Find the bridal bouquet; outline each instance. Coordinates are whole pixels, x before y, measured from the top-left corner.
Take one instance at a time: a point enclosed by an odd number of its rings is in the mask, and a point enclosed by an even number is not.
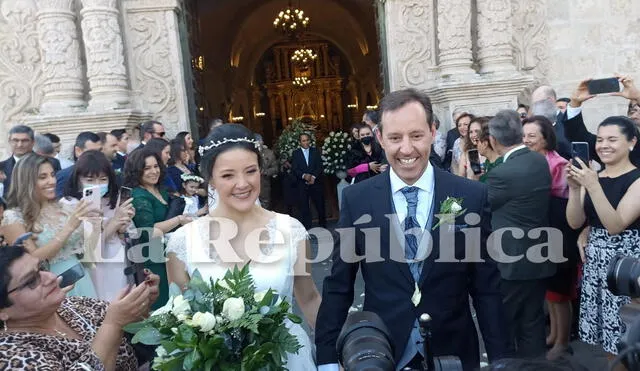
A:
[[[193,275],[186,291],[182,292],[174,283],[171,287],[171,297],[165,306],[157,310],[143,321],[125,327],[125,331],[135,334],[131,342],[157,346],[152,369],[165,371],[182,370],[221,370],[226,371],[283,370],[288,353],[297,353],[301,346],[285,325],[285,319],[300,324],[301,319],[289,312],[290,304],[272,290],[256,293],[253,279],[246,265],[242,270],[229,270],[223,279],[206,282],[196,270]]]

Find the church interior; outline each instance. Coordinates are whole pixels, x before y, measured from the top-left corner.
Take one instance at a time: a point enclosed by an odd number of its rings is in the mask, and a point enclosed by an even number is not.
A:
[[[377,26],[376,8],[371,0],[188,0],[185,5],[196,103],[197,116],[200,134],[206,134],[209,121],[215,118],[243,124],[264,137],[265,144],[272,145],[284,128],[295,119],[317,126],[316,134],[320,139],[333,130],[347,129],[354,123],[361,121],[362,115],[367,109],[376,108],[382,92],[381,62]]]

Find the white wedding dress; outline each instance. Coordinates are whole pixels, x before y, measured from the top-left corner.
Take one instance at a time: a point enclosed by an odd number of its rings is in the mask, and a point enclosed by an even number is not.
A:
[[[271,258],[278,256],[277,262],[260,263],[267,260],[254,259],[250,264],[249,269],[255,283],[257,292],[273,289],[283,296],[292,304],[294,277],[294,267],[297,257],[297,247],[299,243],[307,238],[306,230],[299,221],[287,215],[281,214],[276,214],[265,227],[269,237],[268,243],[264,243],[260,245],[261,256]],[[210,224],[213,218],[206,215],[182,227],[172,234],[168,242],[166,252],[173,252],[186,265],[187,273],[191,276],[196,269],[206,281],[210,277],[215,280],[223,278],[227,270],[233,267],[233,263],[224,264],[220,262],[220,252],[230,250],[223,250],[216,243],[210,244]],[[289,354],[286,364],[287,369],[293,371],[302,371],[317,370],[314,359],[314,352],[310,338],[302,327],[287,320],[287,326],[290,330],[291,334],[297,337],[299,343],[302,347],[297,354]],[[214,247],[210,255],[209,250],[211,245]],[[263,233],[261,241],[265,240]]]

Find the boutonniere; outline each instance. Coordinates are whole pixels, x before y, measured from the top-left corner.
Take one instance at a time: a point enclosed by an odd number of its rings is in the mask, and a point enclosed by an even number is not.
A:
[[[418,286],[418,283],[415,283],[415,287],[414,292],[411,298],[411,300],[415,307],[417,307],[419,304],[421,300],[421,292]]]
[[[115,169],[114,172],[116,176],[118,176],[122,174],[122,169]]]
[[[453,223],[457,217],[465,213],[467,209],[463,209],[463,198],[448,197],[441,203],[438,215],[440,219],[438,223],[431,229],[434,230],[444,223],[449,224],[453,224]]]

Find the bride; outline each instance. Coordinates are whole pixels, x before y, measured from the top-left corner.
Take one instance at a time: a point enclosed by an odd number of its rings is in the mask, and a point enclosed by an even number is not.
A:
[[[255,204],[260,192],[261,164],[260,146],[253,138],[253,134],[244,126],[236,124],[226,124],[216,129],[210,137],[210,143],[199,149],[202,157],[201,171],[205,179],[209,179],[218,193],[217,207],[207,215],[178,229],[171,237],[167,246],[167,261],[168,280],[184,288],[196,268],[205,280],[209,277],[216,279],[222,279],[227,269],[248,264],[258,291],[273,289],[290,300],[295,297],[310,327],[314,329],[321,297],[311,276],[310,266],[304,263],[308,248],[306,231],[300,222],[289,216],[268,211]],[[301,326],[289,322],[288,326],[302,347],[297,354],[289,354],[286,367],[291,370],[316,370],[310,338]]]

